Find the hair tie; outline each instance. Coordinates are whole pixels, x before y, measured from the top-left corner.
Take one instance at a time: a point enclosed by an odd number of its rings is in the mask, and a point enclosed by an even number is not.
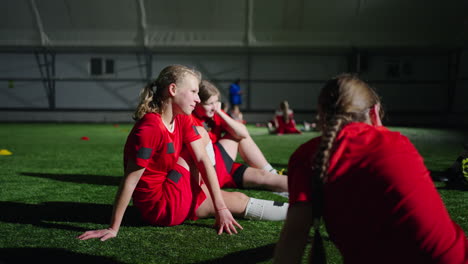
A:
[[[156,81],[153,81],[150,85],[152,90],[154,94],[156,94],[158,89],[158,86]]]

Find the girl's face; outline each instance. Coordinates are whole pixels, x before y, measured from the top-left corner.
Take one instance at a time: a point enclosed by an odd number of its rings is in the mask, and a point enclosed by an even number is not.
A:
[[[173,98],[173,108],[175,114],[183,114],[190,115],[195,108],[195,106],[201,101],[198,95],[199,87],[199,81],[194,75],[187,74],[176,86],[175,92]]]
[[[217,108],[218,106],[219,108],[219,96],[215,95],[209,98],[206,102],[197,104],[196,109],[195,107],[195,112],[198,116],[212,118],[216,112]]]

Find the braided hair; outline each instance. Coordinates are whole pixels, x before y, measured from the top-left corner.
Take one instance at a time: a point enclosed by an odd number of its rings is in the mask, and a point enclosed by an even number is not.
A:
[[[333,151],[334,143],[337,135],[344,126],[352,122],[364,122],[369,120],[369,109],[375,105],[380,103],[380,99],[374,90],[366,83],[354,75],[348,74],[341,74],[329,80],[322,89],[318,101],[318,122],[319,128],[322,133],[321,140],[318,150],[314,158],[313,165],[315,171],[323,182],[327,182],[327,172],[329,165],[329,161]],[[381,117],[383,117],[383,111],[380,111]]]
[[[312,201],[314,210],[312,211],[314,221],[313,225],[315,230],[313,244],[311,249],[310,260],[311,263],[326,263],[326,256],[321,235],[319,229],[320,223],[324,210],[324,190],[323,185],[328,179],[327,171],[328,171],[330,158],[333,152],[335,139],[343,127],[352,122],[364,122],[369,120],[369,109],[375,105],[380,104],[380,100],[374,90],[356,76],[349,74],[341,74],[329,80],[322,89],[318,101],[318,120],[319,128],[322,132],[321,139],[317,152],[313,158],[313,163],[312,168],[315,173],[312,180],[312,190],[316,196]],[[381,118],[384,112],[380,112]]]

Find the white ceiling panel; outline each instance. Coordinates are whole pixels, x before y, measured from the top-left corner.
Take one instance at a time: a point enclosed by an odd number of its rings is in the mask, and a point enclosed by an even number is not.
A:
[[[455,48],[466,47],[468,42],[468,1],[464,0],[316,0],[312,1],[300,0],[245,0],[241,1],[223,0],[70,0],[2,0],[0,4],[0,8],[3,12],[0,18],[0,47],[37,47],[44,46],[61,48],[102,47],[156,48],[161,47],[340,47],[434,47]]]

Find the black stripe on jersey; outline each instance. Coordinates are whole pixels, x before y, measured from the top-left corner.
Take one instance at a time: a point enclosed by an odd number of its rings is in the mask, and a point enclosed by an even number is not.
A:
[[[170,154],[171,154],[175,152],[175,148],[174,147],[173,142],[169,142],[168,144],[167,142],[167,152],[165,153]]]
[[[152,149],[153,148],[148,148],[142,147],[138,150],[137,154],[137,158],[144,159],[145,159],[145,160],[150,158],[151,157]]]
[[[178,182],[182,176],[182,174],[174,170],[172,170],[167,174],[167,178],[171,180],[176,183],[178,183]]]
[[[206,123],[208,122],[203,122],[203,126],[208,132],[210,129],[210,128],[208,124]]]
[[[200,135],[195,125],[193,126],[192,126],[196,135]]]

